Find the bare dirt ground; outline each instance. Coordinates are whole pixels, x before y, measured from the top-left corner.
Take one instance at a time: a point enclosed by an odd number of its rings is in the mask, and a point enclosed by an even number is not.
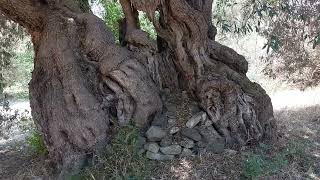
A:
[[[26,152],[25,152],[21,150],[15,148],[17,147],[0,147],[0,179],[7,180],[37,179],[41,176],[48,174],[47,169],[49,169],[44,166],[45,162],[44,157],[35,157]]]
[[[251,169],[245,166],[252,156],[261,153],[261,146],[251,146],[246,147],[241,151],[226,150],[223,154],[211,154],[205,153],[198,156],[182,159],[175,160],[171,162],[157,162],[153,172],[152,179],[202,179],[206,180],[233,179],[251,179],[243,175],[245,170],[253,174],[258,173],[257,179],[276,180],[286,179],[293,180],[300,180],[309,179],[320,180],[320,89],[314,91],[295,94],[290,92],[273,95],[272,97],[275,109],[275,116],[278,122],[278,127],[279,137],[277,141],[270,145],[265,153],[268,157],[272,157],[277,160],[279,154],[290,151],[278,164],[286,164],[279,167],[274,164],[276,170],[272,173],[264,174],[264,169]],[[44,179],[50,173],[47,169],[48,163],[43,157],[33,157],[26,152],[10,146],[1,145],[0,148],[0,179]],[[304,152],[300,153],[301,146]],[[255,161],[259,166],[260,161]]]

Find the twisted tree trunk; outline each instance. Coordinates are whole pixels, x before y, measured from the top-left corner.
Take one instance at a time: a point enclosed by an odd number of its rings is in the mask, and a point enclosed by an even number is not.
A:
[[[215,129],[225,137],[229,148],[245,145],[248,141],[274,137],[275,126],[271,101],[265,91],[257,84],[251,82],[245,75],[248,69],[248,63],[243,57],[231,49],[220,44],[215,41],[216,30],[211,21],[212,0],[120,0],[121,4],[125,13],[126,30],[122,30],[126,46],[120,47],[116,45],[114,37],[101,20],[82,7],[80,1],[72,0],[0,0],[0,11],[10,18],[25,26],[31,35],[35,50],[35,65],[30,88],[32,115],[43,135],[50,154],[61,167],[70,168],[74,167],[103,144],[107,143],[113,123],[110,119],[117,118],[120,125],[125,125],[132,121],[139,127],[145,128],[153,118],[162,111],[162,102],[159,94],[163,88],[168,88],[173,92],[185,90],[191,98],[195,101],[206,111],[213,122]],[[137,10],[145,12],[154,25],[159,36],[157,42],[150,39],[146,33],[139,29],[139,22],[137,18]],[[161,15],[156,17],[156,11]]]
[[[149,18],[155,26],[162,43],[161,47],[167,62],[172,61],[175,66],[175,70],[169,73],[177,76],[178,86],[172,90],[187,90],[192,98],[193,97],[208,114],[213,121],[216,129],[219,132],[225,137],[229,146],[232,147],[245,145],[249,140],[260,140],[264,137],[273,137],[275,126],[273,116],[273,108],[269,97],[263,89],[258,84],[250,82],[246,75],[248,68],[248,64],[244,57],[238,54],[233,50],[220,44],[215,41],[216,30],[211,21],[212,0],[169,0],[165,1],[157,0],[123,0],[122,6],[131,4],[131,11],[140,10],[146,12]],[[128,35],[126,35],[129,44],[134,43],[138,36],[135,30],[127,30]],[[160,11],[160,19],[156,18],[155,12]],[[162,77],[161,83],[166,84]],[[125,13],[127,16],[134,13]],[[170,66],[168,63],[163,66]],[[127,21],[131,19],[126,17]],[[135,22],[126,22],[129,24]],[[133,32],[131,36],[129,32]]]

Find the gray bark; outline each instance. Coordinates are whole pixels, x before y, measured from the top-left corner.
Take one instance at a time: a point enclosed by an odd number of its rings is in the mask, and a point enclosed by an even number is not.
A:
[[[105,27],[104,22],[88,12],[84,12],[75,1],[39,0],[30,0],[16,1],[0,0],[0,11],[10,18],[26,27],[32,37],[36,53],[35,66],[30,85],[30,93],[33,118],[43,135],[51,157],[62,167],[72,168],[82,163],[73,163],[74,160],[80,160],[96,151],[100,145],[107,144],[113,123],[112,119],[116,117],[118,125],[125,125],[132,121],[139,127],[145,128],[156,114],[160,113],[162,109],[162,103],[159,92],[164,88],[168,88],[173,92],[185,90],[191,98],[199,104],[208,114],[218,132],[226,138],[230,148],[241,146],[252,140],[258,141],[275,137],[275,125],[271,101],[265,91],[257,84],[251,82],[245,75],[248,69],[248,64],[244,57],[215,41],[216,30],[211,21],[211,0],[120,0],[126,17],[124,35],[127,46],[123,47],[116,46],[113,34]],[[158,42],[151,40],[146,33],[139,29],[137,15],[137,10],[144,11],[156,28],[158,35]],[[155,16],[155,11],[160,12],[160,19]]]

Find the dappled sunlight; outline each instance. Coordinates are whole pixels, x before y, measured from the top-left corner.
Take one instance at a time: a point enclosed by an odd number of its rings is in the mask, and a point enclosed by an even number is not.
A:
[[[179,179],[190,179],[191,175],[192,177],[193,168],[192,164],[193,162],[189,160],[185,159],[181,159],[178,165],[172,165],[171,168],[171,173],[173,173],[175,177],[177,177]]]

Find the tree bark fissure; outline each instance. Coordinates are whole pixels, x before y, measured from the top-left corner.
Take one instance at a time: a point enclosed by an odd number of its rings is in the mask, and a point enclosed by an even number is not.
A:
[[[117,46],[113,35],[102,20],[91,14],[83,11],[75,1],[65,0],[32,0],[14,1],[0,0],[0,11],[12,19],[25,26],[31,34],[35,49],[35,64],[30,85],[30,91],[32,114],[35,122],[42,133],[51,156],[63,167],[71,168],[80,164],[79,159],[96,150],[103,144],[107,143],[110,133],[111,119],[117,117],[119,125],[127,125],[131,121],[141,128],[147,127],[152,119],[162,112],[161,90],[168,87],[172,92],[184,90],[206,111],[218,132],[225,137],[228,145],[232,148],[242,146],[252,140],[257,141],[275,136],[275,127],[271,100],[264,90],[258,85],[250,81],[245,75],[248,70],[248,64],[244,57],[238,54],[232,49],[222,45],[215,41],[216,30],[211,21],[212,0],[121,0],[125,16],[125,47]],[[139,29],[137,10],[145,12],[155,27],[159,36],[157,42],[149,38],[148,34]],[[160,17],[156,17],[156,12],[160,12]],[[22,9],[24,5],[26,10]]]
[[[60,164],[67,164],[74,160],[67,159],[75,154],[82,155],[85,151],[89,151],[97,142],[106,142],[110,116],[100,107],[99,97],[96,89],[99,79],[97,70],[83,69],[80,64],[86,62],[83,62],[79,48],[80,43],[77,39],[77,33],[78,27],[72,21],[66,22],[58,16],[60,15],[53,13],[49,16],[41,36],[36,54],[34,71],[32,80],[30,83],[30,90],[32,113],[34,120],[42,131],[50,153]]]

